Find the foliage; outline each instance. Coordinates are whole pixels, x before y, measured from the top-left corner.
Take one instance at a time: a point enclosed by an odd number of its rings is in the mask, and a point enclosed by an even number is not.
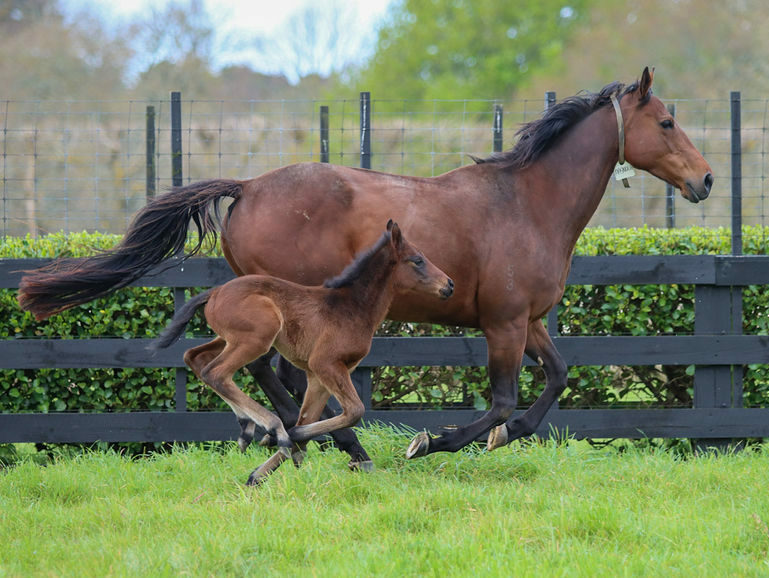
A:
[[[0,411],[112,411],[169,409],[173,399],[173,369],[87,369],[5,370],[0,371]],[[694,287],[677,285],[568,286],[559,309],[559,333],[566,335],[631,335],[692,334],[694,327]],[[173,296],[168,288],[128,288],[113,296],[71,310],[39,323],[18,308],[13,290],[0,291],[0,339],[22,338],[155,337],[173,314]],[[631,403],[670,407],[691,405],[693,378],[690,366],[655,366],[629,367],[570,367],[568,387],[561,399],[561,407],[592,407]],[[373,371],[373,406],[378,407],[446,407],[454,405],[484,409],[489,401],[486,367],[380,367]],[[726,229],[692,228],[672,231],[648,229],[590,229],[586,230],[577,246],[577,255],[624,254],[728,253],[730,236]],[[115,244],[117,235],[80,234],[52,235],[39,239],[7,237],[0,245],[0,258],[49,257],[60,254],[78,257]],[[743,289],[744,333],[769,334],[769,295],[766,286],[751,286]],[[769,401],[769,366],[753,365],[745,368],[744,393],[746,406],[765,406]],[[380,328],[379,335],[480,335],[479,331],[466,328],[387,322]],[[214,394],[189,375],[188,402],[190,409],[227,409]],[[520,405],[527,406],[538,396],[544,385],[541,369],[525,367],[520,380]],[[766,253],[767,231],[761,227],[744,227],[743,240],[745,253]],[[199,315],[190,326],[191,334],[204,335],[210,333]],[[264,401],[251,380],[244,375],[242,383],[249,393]]]
[[[681,459],[672,453],[650,449],[596,450],[579,441],[519,443],[488,453],[472,446],[454,454],[438,454],[407,462],[403,457],[410,433],[383,428],[359,429],[361,442],[370,450],[378,470],[371,474],[351,474],[342,453],[321,451],[312,443],[302,468],[285,465],[259,489],[242,486],[247,474],[270,454],[258,446],[241,455],[234,444],[184,448],[137,461],[113,452],[88,452],[73,457],[62,455],[43,467],[28,453],[14,466],[0,473],[0,565],[8,576],[84,575],[151,576],[470,576],[474,575],[573,576],[765,576],[769,570],[769,495],[766,491],[767,448],[719,456],[705,455]]]
[[[361,75],[359,84],[382,98],[415,99],[435,99],[467,98],[469,94],[481,98],[508,98],[518,89],[532,72],[560,59],[567,39],[581,17],[586,0],[576,0],[565,6],[561,0],[514,2],[438,0],[431,2],[406,0],[393,8],[391,21],[379,31],[376,53]]]

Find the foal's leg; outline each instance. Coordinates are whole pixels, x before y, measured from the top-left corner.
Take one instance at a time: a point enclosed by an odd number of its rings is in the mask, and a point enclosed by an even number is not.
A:
[[[325,405],[329,399],[329,393],[319,380],[313,374],[307,373],[307,382],[299,415],[296,425],[299,426],[316,422],[318,421],[324,412]],[[298,441],[291,439],[295,444],[295,448],[292,453],[292,457],[295,465],[299,467],[304,459],[306,452],[307,441]]]
[[[314,437],[353,426],[364,416],[365,408],[356,391],[351,381],[347,366],[342,362],[336,362],[319,366],[313,364],[311,359],[310,365],[314,374],[313,379],[308,380],[308,387],[297,424],[289,430],[289,435],[294,443],[304,442]],[[342,413],[333,417],[312,423],[305,423],[312,421],[321,415],[329,395],[334,395],[342,407]]]
[[[486,448],[493,450],[521,437],[533,434],[550,408],[564,390],[567,384],[568,373],[566,363],[556,349],[541,320],[537,320],[530,325],[527,337],[526,354],[539,363],[543,367],[546,378],[546,386],[539,398],[519,417],[514,418],[492,430],[489,435]]]
[[[348,463],[348,467],[355,471],[359,470],[369,472],[374,470],[373,462],[359,441],[354,431],[349,428],[343,428],[329,433],[338,449],[349,454],[351,459]],[[308,384],[305,372],[297,368],[280,355],[277,366],[277,376],[298,399],[303,401]],[[329,405],[322,407],[322,414],[316,419],[330,419],[337,414]],[[288,429],[295,424],[288,425],[284,419],[284,423]]]
[[[210,342],[193,348],[185,352],[184,357],[184,361],[192,370],[198,378],[205,382],[202,376],[203,369],[222,352],[225,346],[225,341],[218,337]],[[236,415],[241,431],[238,441],[239,448],[243,451],[247,448],[254,436],[257,427],[265,431],[263,428],[236,407],[229,405]]]
[[[425,432],[418,434],[411,442],[406,453],[407,458],[421,457],[434,452],[443,451],[455,452],[477,439],[491,429],[505,422],[513,412],[517,403],[518,391],[518,381],[526,339],[526,322],[524,318],[519,321],[509,322],[499,327],[490,327],[485,329],[489,358],[488,367],[492,397],[491,409],[476,421],[443,434],[434,438]]]

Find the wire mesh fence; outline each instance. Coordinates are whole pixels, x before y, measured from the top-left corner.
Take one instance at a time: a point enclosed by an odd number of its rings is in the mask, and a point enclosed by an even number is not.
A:
[[[170,101],[5,101],[0,101],[1,152],[0,213],[2,236],[38,235],[59,231],[97,231],[121,233],[154,188],[160,193],[172,183]],[[361,115],[359,98],[346,100],[214,101],[181,100],[183,182],[222,177],[247,178],[293,162],[319,161],[324,150],[333,164],[361,166]],[[543,98],[506,101],[474,100],[377,100],[371,97],[371,169],[400,174],[433,176],[472,162],[471,156],[485,157],[493,150],[495,136],[510,148],[520,125],[539,117],[546,105]],[[713,168],[716,179],[710,199],[694,206],[675,193],[669,201],[665,183],[648,174],[639,173],[629,190],[612,181],[590,225],[608,227],[731,227],[731,122],[730,99],[683,99],[668,101],[682,127]],[[742,220],[745,225],[767,225],[767,119],[769,99],[742,100]],[[321,129],[321,105],[328,110],[327,137]],[[147,115],[152,109],[154,125],[148,134]],[[148,141],[154,138],[154,150],[148,149]]]

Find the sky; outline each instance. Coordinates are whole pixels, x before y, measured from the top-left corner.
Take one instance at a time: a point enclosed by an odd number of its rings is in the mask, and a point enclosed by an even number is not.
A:
[[[324,3],[328,0],[202,0],[215,25],[217,38],[248,38],[258,36],[268,36],[281,28],[292,17],[311,4]],[[137,15],[150,13],[152,7],[160,8],[172,0],[60,0],[60,5],[65,14],[70,16],[85,11],[100,18],[109,28],[118,30]],[[388,8],[396,0],[339,0],[344,6],[348,6],[357,13],[357,25],[348,30],[350,35],[369,38],[375,35],[377,27],[384,17]],[[264,73],[282,73],[279,63],[262,62],[244,47],[237,50],[221,51],[214,56],[214,64],[220,66],[231,64],[246,64],[256,71]],[[352,50],[360,51],[359,44],[356,40],[348,43]],[[232,46],[230,42],[214,42],[218,46]],[[328,71],[318,70],[322,75]],[[361,58],[369,55],[362,53]]]

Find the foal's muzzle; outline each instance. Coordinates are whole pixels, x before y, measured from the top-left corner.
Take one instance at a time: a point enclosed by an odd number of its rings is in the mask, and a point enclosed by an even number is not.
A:
[[[447,299],[453,295],[454,289],[454,283],[452,279],[448,278],[445,286],[440,290],[440,294],[442,299]]]

